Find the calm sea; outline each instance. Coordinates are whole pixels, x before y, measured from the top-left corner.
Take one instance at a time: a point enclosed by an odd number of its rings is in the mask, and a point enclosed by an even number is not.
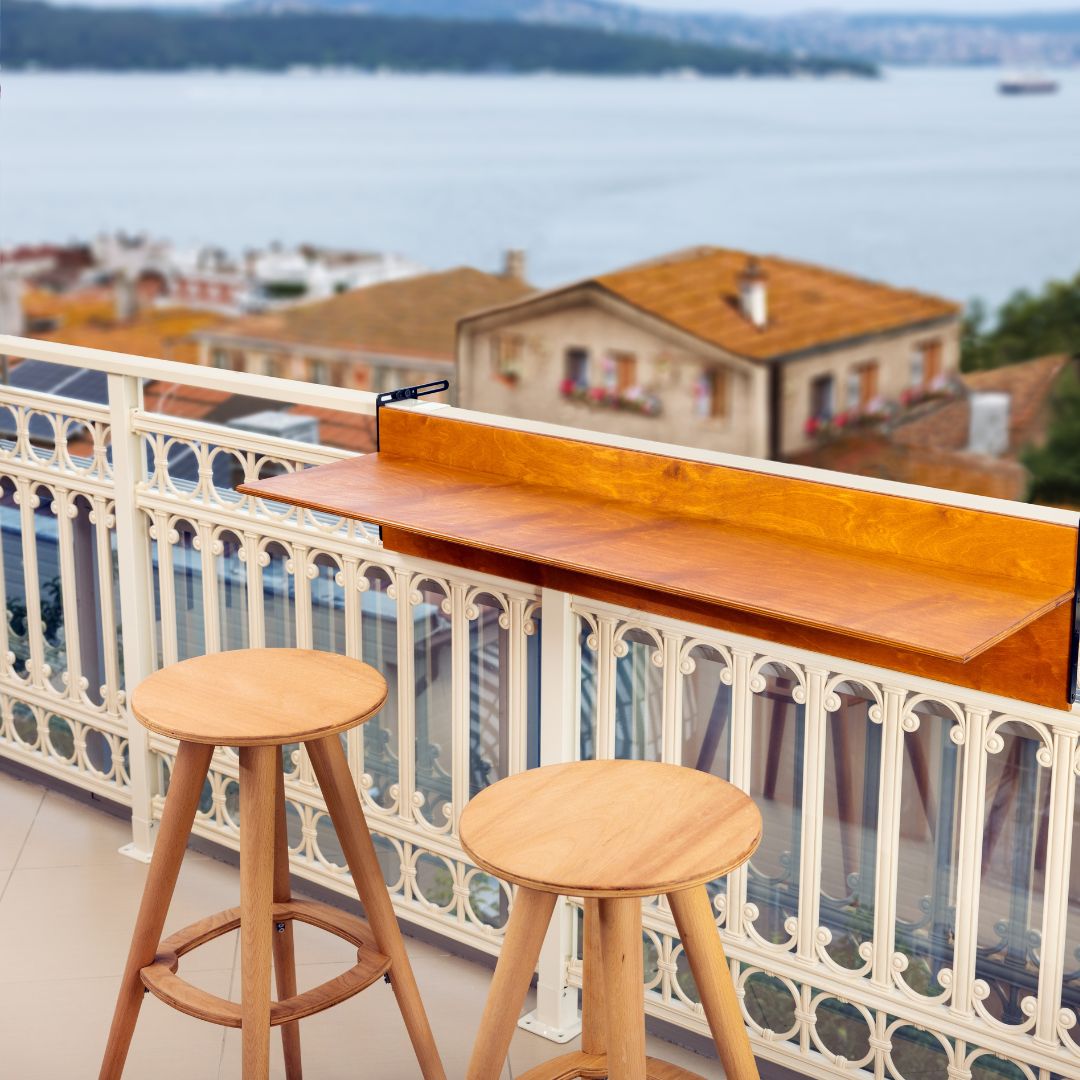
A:
[[[4,75],[0,113],[0,243],[83,237],[102,229],[146,230],[184,243],[213,242],[237,248],[278,239],[398,251],[436,268],[464,263],[493,268],[508,245],[527,248],[533,280],[549,285],[686,245],[712,243],[787,254],[966,299],[979,295],[995,303],[1014,289],[1080,271],[1080,72],[1064,73],[1058,96],[1009,99],[995,94],[996,72],[985,70],[892,70],[881,82],[410,76],[336,74]]]

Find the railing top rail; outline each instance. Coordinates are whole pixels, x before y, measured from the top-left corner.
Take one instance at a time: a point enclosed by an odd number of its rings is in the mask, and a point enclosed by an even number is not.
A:
[[[641,451],[773,475],[814,481],[849,489],[867,491],[1073,527],[1080,525],[1080,513],[941,489],[920,486],[723,453],[496,415],[439,405],[451,416],[466,421]],[[377,396],[373,393],[240,372],[0,334],[0,354],[137,377],[363,415],[375,415]]]
[[[59,343],[42,341],[9,335],[0,335],[0,354],[145,379],[175,383],[233,394],[264,398],[275,401],[374,416],[376,395],[368,392],[233,371]]]

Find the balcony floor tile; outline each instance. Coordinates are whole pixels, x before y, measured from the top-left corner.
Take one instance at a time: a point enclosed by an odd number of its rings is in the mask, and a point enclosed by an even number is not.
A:
[[[0,984],[0,1047],[4,1047],[2,1074],[26,1080],[93,1077],[104,1045],[130,935],[148,867],[117,853],[130,836],[127,824],[63,794],[0,772]],[[384,1080],[417,1080],[415,1059],[390,988],[380,983],[339,1007],[303,1021],[301,1031],[306,1075],[323,1080],[365,1075]],[[230,1080],[240,1075],[240,1032],[195,1021],[147,996],[140,1016],[125,1076],[129,1078]],[[450,1080],[463,1077],[490,983],[491,970],[459,958],[436,945],[409,938],[407,946]],[[187,853],[166,927],[166,933],[238,902],[237,868],[195,852]],[[239,991],[238,934],[233,933],[200,948],[181,962],[184,976],[215,994],[236,997]],[[356,953],[342,940],[297,923],[298,982],[302,990],[334,976],[353,962]],[[519,1029],[501,1080],[511,1080],[533,1065],[577,1046],[560,1047]],[[652,1038],[649,1051],[712,1078],[720,1075],[718,1064]],[[272,1035],[272,1077],[283,1078],[279,1036]]]
[[[37,785],[22,781],[8,774],[0,772],[0,806],[3,812],[3,827],[0,831],[0,871],[12,869],[16,864],[31,827],[45,797],[45,790]]]

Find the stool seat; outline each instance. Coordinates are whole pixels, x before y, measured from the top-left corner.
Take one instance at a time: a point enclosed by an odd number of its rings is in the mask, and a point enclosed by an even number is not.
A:
[[[548,766],[509,777],[480,792],[463,810],[460,822],[461,844],[479,867],[503,879],[542,892],[590,897],[644,897],[703,885],[741,865],[755,851],[762,834],[762,818],[752,799],[732,785],[709,774],[678,766],[646,761],[602,760]]]
[[[309,741],[344,731],[369,718],[381,708],[389,691],[381,673],[358,660],[323,651],[283,648],[235,650],[192,658],[161,669],[139,684],[131,694],[131,709],[138,721],[150,730],[186,742],[217,745],[273,745]]]

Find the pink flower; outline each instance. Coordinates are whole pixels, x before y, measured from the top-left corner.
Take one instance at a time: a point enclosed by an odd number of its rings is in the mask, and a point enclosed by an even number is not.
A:
[[[560,385],[560,391],[563,397],[572,395],[575,389],[575,384],[572,378],[564,378]]]
[[[805,434],[811,437],[817,435],[821,427],[820,421],[815,417],[811,417],[805,422],[804,429]]]

